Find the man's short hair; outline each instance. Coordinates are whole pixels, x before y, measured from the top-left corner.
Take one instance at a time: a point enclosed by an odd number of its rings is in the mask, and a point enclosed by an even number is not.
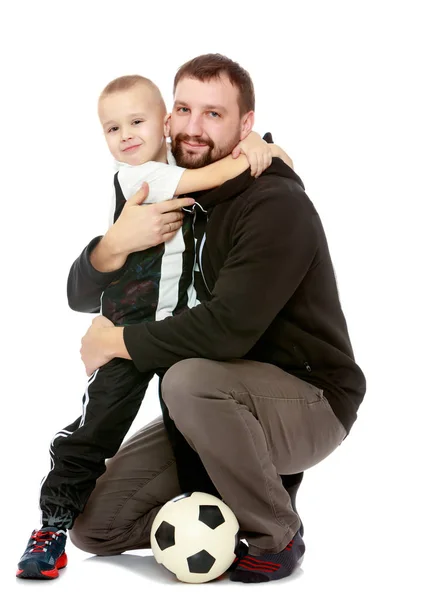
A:
[[[173,94],[179,81],[184,78],[189,78],[196,79],[200,81],[207,81],[221,77],[221,75],[227,75],[232,85],[238,88],[238,102],[241,116],[250,111],[255,111],[255,96],[253,82],[248,72],[235,62],[221,54],[206,54],[197,57],[183,64],[178,70],[174,79]]]

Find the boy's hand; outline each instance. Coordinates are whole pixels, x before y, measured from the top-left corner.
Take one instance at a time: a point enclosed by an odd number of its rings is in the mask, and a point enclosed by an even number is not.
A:
[[[280,158],[293,170],[294,168],[292,159],[290,157],[282,148],[275,144],[271,143],[268,144],[272,155],[272,157],[276,157]]]
[[[233,149],[232,156],[235,160],[242,153],[245,155],[250,165],[251,171],[251,175],[257,177],[266,169],[271,165],[273,155],[269,146],[261,137],[258,133],[253,131]]]

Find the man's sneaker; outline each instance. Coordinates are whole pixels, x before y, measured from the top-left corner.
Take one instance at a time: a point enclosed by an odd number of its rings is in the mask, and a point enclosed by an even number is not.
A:
[[[302,537],[304,530],[303,524],[297,512],[296,503],[296,498],[297,492],[303,479],[303,472],[292,475],[280,475],[283,484],[290,497],[293,510],[299,518],[300,522],[300,527],[299,532]],[[237,545],[235,551],[236,558],[234,560],[232,564],[228,569],[229,572],[233,571],[242,558],[248,554],[249,548],[247,544],[240,540]]]
[[[241,540],[239,540],[237,545],[235,549],[235,558],[233,562],[227,570],[229,572],[233,571],[234,570],[241,559],[248,554],[249,548],[250,547]]]
[[[20,578],[37,579],[53,579],[59,576],[58,570],[64,568],[67,564],[67,557],[65,551],[65,546],[67,537],[66,532],[55,527],[43,527],[42,529],[33,531],[28,543],[27,547],[18,565],[16,576]]]

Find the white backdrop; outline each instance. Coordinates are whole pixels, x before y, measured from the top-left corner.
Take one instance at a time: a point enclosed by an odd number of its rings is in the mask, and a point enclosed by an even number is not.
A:
[[[420,24],[416,17],[417,2],[308,2],[262,1],[258,3],[228,2],[74,2],[15,2],[1,7],[1,132],[2,204],[1,209],[2,421],[2,529],[0,591],[11,590],[7,597],[39,597],[49,592],[71,597],[82,589],[110,599],[119,591],[144,593],[173,580],[141,552],[107,569],[108,564],[70,547],[70,566],[55,583],[33,584],[14,580],[15,567],[32,529],[39,525],[38,494],[40,480],[49,467],[48,446],[54,433],[78,417],[86,378],[79,354],[80,340],[93,316],[72,312],[67,305],[66,282],[70,265],[90,239],[106,230],[111,187],[111,163],[96,115],[96,100],[104,85],[119,75],[137,73],[152,78],[160,87],[170,109],[173,76],[180,65],[198,54],[218,51],[241,63],[251,73],[256,89],[256,130],[263,135],[268,130],[290,155],[323,221],[336,271],[341,298],[357,360],[367,376],[368,391],[352,433],[339,451],[307,474],[297,502],[305,524],[306,559],[300,571],[288,581],[265,585],[265,593],[280,594],[274,586],[287,585],[293,594],[353,598],[359,593],[407,591],[406,598],[417,598],[416,566],[421,498],[415,491],[420,472],[421,364],[420,294],[419,289],[421,248],[419,235],[421,109],[420,80]],[[155,380],[130,433],[160,413]],[[233,582],[220,582],[201,587],[201,593],[234,593]],[[197,593],[198,588],[182,585],[167,589],[175,594]],[[256,594],[256,586],[242,586],[243,594]]]

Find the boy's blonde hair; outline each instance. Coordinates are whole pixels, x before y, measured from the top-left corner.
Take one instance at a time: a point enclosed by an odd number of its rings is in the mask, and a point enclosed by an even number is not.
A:
[[[165,114],[166,108],[162,95],[157,85],[147,78],[139,75],[125,75],[117,78],[108,83],[101,93],[99,99],[99,101],[109,95],[116,92],[126,91],[138,85],[142,85],[147,86],[154,95],[157,102]]]

